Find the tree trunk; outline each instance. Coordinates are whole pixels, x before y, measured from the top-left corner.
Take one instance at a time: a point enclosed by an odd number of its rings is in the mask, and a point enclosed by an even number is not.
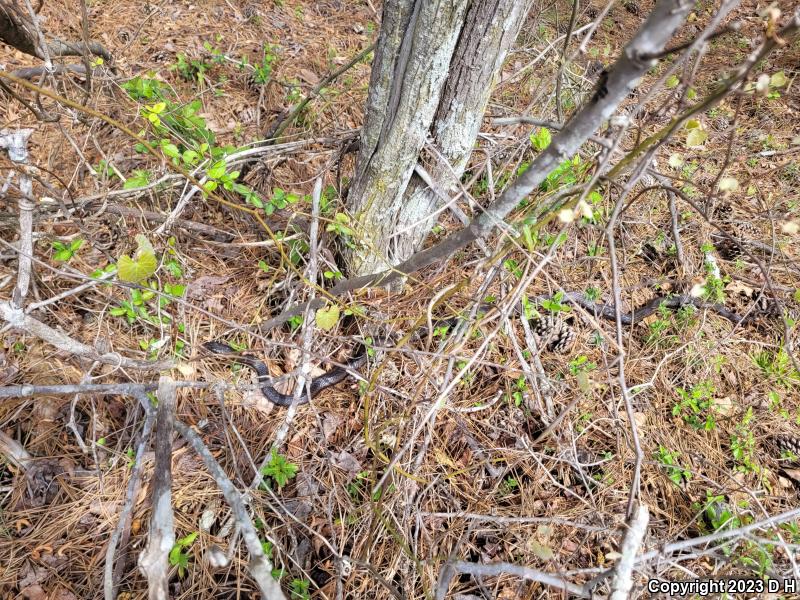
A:
[[[33,29],[29,21],[24,18],[15,7],[4,1],[0,1],[0,40],[24,53],[41,58],[42,57],[37,48],[36,37]]]
[[[358,247],[347,254],[351,274],[362,275],[385,269],[404,260],[419,249],[434,223],[433,213],[438,203],[438,196],[413,171],[426,140],[430,138],[452,167],[437,166],[436,176],[452,184],[462,173],[473,148],[493,82],[533,0],[474,0],[467,9],[466,2],[437,2],[434,7],[423,1],[405,2],[395,0],[385,3],[381,31],[372,72],[365,125],[362,133],[359,159],[347,206],[354,216]]]
[[[37,40],[36,29],[29,19],[22,11],[5,0],[0,0],[0,41],[9,45],[22,52],[41,59],[45,58]],[[114,57],[101,44],[92,42],[88,44],[81,42],[69,42],[56,39],[46,43],[48,52],[51,57],[72,56],[79,56],[88,53],[99,56],[110,62]]]
[[[474,147],[495,80],[501,69],[509,49],[515,40],[532,4],[532,0],[479,0],[470,6],[431,129],[432,143],[442,158],[430,164],[436,165],[431,174],[444,192],[455,192]],[[402,208],[398,215],[398,233],[389,247],[393,264],[401,262],[419,250],[435,222],[435,218],[428,218],[442,202],[441,197],[414,172],[405,193]]]
[[[347,254],[350,272],[363,275],[390,267],[388,247],[397,223],[397,216],[402,209],[404,192],[420,152],[428,135],[457,42],[468,0],[385,0],[381,29],[372,69],[366,113],[355,177],[349,193],[348,207],[355,220],[357,248]]]

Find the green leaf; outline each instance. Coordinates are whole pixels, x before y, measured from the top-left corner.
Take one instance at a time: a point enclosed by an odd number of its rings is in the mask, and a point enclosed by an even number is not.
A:
[[[167,157],[172,158],[178,158],[181,156],[180,152],[178,148],[175,144],[167,142],[168,143],[163,143],[164,141],[162,139],[161,147],[162,151]]]
[[[222,177],[225,173],[226,167],[226,163],[223,161],[217,161],[207,172],[207,176],[212,179],[218,179]]]
[[[164,286],[164,291],[168,294],[172,296],[179,297],[183,297],[186,287],[185,285],[177,284],[170,284],[166,283]]]
[[[340,313],[339,307],[335,304],[328,307],[322,308],[317,310],[315,316],[317,326],[324,331],[330,331],[337,323],[339,319]]]
[[[787,79],[784,72],[782,70],[775,73],[770,77],[769,84],[771,87],[776,88],[785,86],[787,83]]]
[[[212,192],[217,188],[218,184],[216,181],[212,180],[207,180],[203,185],[203,189],[208,193]]]
[[[189,165],[195,165],[199,159],[199,155],[196,151],[192,150],[187,150],[183,152],[182,158],[185,163]]]
[[[666,80],[665,85],[666,89],[671,89],[677,87],[680,81],[680,80],[676,75],[672,75]]]
[[[122,255],[117,263],[119,278],[123,281],[135,283],[141,282],[154,274],[157,266],[155,255],[146,255],[137,260],[132,259],[126,255]]]
[[[289,480],[294,478],[298,470],[298,466],[290,462],[282,455],[277,453],[273,450],[269,463],[262,467],[261,474],[272,478],[279,488],[285,486]]]
[[[119,278],[123,281],[138,283],[150,277],[155,273],[157,266],[157,261],[154,250],[152,246],[145,236],[138,234],[135,239],[136,239],[138,246],[133,259],[126,255],[120,257],[117,265]]]
[[[150,182],[150,173],[146,170],[135,170],[132,176],[127,179],[123,185],[123,189],[132,189],[147,186]]]
[[[199,534],[198,532],[193,532],[184,537],[177,540],[176,545],[181,548],[186,548],[190,546],[195,540]]]
[[[703,146],[708,137],[708,133],[699,128],[695,128],[691,129],[687,135],[686,142],[686,147],[699,147]]]
[[[530,134],[530,140],[533,147],[540,152],[545,149],[550,145],[552,138],[550,131],[546,128],[543,127],[538,129]]]

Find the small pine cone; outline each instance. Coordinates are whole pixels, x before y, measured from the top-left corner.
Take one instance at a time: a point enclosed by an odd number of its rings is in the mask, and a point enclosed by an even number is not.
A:
[[[246,21],[252,21],[260,17],[259,4],[256,2],[248,2],[242,9],[242,15]]]
[[[549,314],[542,317],[531,320],[531,325],[534,333],[537,339],[537,344],[542,348],[552,352],[565,353],[574,343],[577,336],[574,328],[564,319],[556,314]]]
[[[736,242],[727,238],[722,238],[715,240],[714,244],[719,255],[723,260],[734,261],[742,257],[743,251],[740,245]]]
[[[781,461],[788,465],[800,466],[800,437],[789,435],[777,435],[771,437],[770,440],[774,446],[778,453],[777,458],[781,458],[781,454],[788,453],[795,458],[790,458],[788,454]]]
[[[751,221],[739,220],[731,223],[731,227],[736,237],[746,239],[744,240],[758,238],[760,235],[760,231]]]
[[[639,3],[633,0],[627,0],[623,2],[623,6],[628,13],[635,15],[639,15],[640,11]]]

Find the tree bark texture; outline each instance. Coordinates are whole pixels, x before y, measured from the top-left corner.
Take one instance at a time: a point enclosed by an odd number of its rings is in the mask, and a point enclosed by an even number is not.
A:
[[[447,193],[455,193],[458,189],[458,182],[472,153],[494,83],[531,7],[533,0],[476,0],[469,6],[431,129],[432,143],[441,157],[431,157],[427,170]],[[433,190],[416,174],[412,174],[397,219],[397,233],[389,245],[390,261],[394,264],[401,262],[418,251],[435,223],[435,218],[425,218],[431,216],[441,202],[440,195]]]
[[[338,283],[328,292],[335,296],[344,292],[372,285],[388,285],[404,275],[412,273],[438,261],[445,260],[455,252],[469,244],[490,234],[521,201],[536,188],[559,163],[571,157],[594,132],[613,115],[621,102],[635,89],[646,72],[655,65],[666,43],[685,21],[694,4],[683,0],[659,0],[643,25],[627,45],[617,60],[608,70],[607,76],[592,98],[576,113],[553,139],[550,145],[536,156],[528,169],[521,175],[493,202],[464,228],[448,236],[433,246],[418,252],[393,268],[365,275],[355,275]],[[299,305],[286,310],[281,316],[262,325],[262,332],[281,323],[289,316],[301,313],[305,306]]]
[[[371,273],[391,266],[389,244],[397,225],[397,216],[402,209],[405,190],[421,150],[428,136],[460,33],[468,0],[387,0],[384,5],[381,30],[373,64],[365,119],[355,177],[349,193],[348,206],[354,218],[357,248],[347,253],[350,271],[357,274]]]
[[[0,0],[0,41],[11,46],[24,53],[41,59],[45,58],[37,40],[36,29],[22,9],[15,6],[6,0]],[[52,57],[69,56],[79,56],[87,52],[94,55],[103,57],[107,61],[112,61],[113,57],[101,44],[93,42],[86,44],[82,42],[69,42],[56,39],[46,42],[47,50]]]
[[[43,58],[37,48],[36,37],[34,31],[29,21],[22,16],[16,8],[6,1],[0,1],[0,40],[24,53],[41,58]]]

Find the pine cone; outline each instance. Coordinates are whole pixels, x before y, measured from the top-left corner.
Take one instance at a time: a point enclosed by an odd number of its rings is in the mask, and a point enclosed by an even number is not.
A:
[[[737,242],[727,238],[718,238],[713,241],[720,258],[724,260],[732,262],[740,258],[743,254],[743,250]]]
[[[537,345],[544,349],[554,352],[565,353],[574,344],[576,337],[576,333],[573,327],[563,318],[556,314],[549,314],[542,317],[530,320],[533,332],[536,337]]]
[[[791,453],[794,457],[794,459],[785,458],[781,461],[787,465],[800,466],[800,437],[789,435],[781,435],[779,436],[772,436],[771,441],[777,450],[779,455],[785,453]]]

